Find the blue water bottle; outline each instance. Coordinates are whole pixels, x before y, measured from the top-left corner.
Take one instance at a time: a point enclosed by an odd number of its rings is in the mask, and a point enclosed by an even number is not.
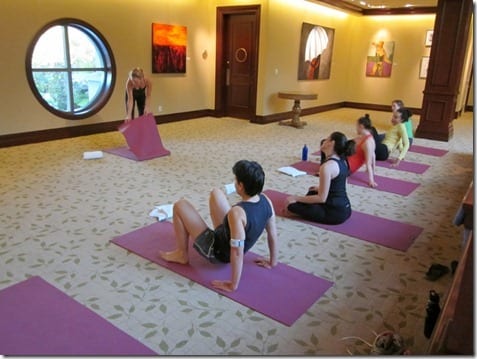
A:
[[[305,144],[302,150],[302,161],[307,161],[308,157],[308,148]]]

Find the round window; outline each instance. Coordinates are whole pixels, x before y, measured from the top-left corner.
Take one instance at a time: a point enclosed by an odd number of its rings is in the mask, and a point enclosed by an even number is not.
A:
[[[26,65],[27,75],[30,86],[35,96],[46,109],[58,116],[68,119],[80,119],[88,117],[96,113],[104,106],[111,95],[115,80],[115,64],[111,49],[102,35],[90,25],[82,21],[74,19],[60,19],[48,24],[38,32],[27,51]]]

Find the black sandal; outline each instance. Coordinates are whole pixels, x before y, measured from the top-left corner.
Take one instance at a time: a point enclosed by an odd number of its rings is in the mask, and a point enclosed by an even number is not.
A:
[[[426,278],[431,281],[435,281],[450,272],[450,270],[448,267],[441,264],[432,264],[426,274]]]

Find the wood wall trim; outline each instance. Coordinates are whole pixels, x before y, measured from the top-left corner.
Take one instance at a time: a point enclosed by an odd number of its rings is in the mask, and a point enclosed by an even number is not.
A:
[[[108,132],[115,131],[124,120],[115,121],[61,128],[34,131],[4,135],[0,135],[0,148],[8,147],[61,139],[77,137]],[[302,116],[310,115],[346,107],[351,108],[366,110],[386,112],[390,112],[390,105],[384,105],[353,102],[340,102],[302,109]],[[205,117],[214,117],[219,118],[223,116],[215,110],[207,109],[155,116],[156,124],[162,124]],[[266,115],[257,115],[251,122],[257,124],[267,124],[288,119],[292,117],[292,111]],[[413,114],[420,114],[421,110],[417,108],[410,108]]]
[[[255,116],[255,119],[251,122],[262,125],[289,119],[292,117],[292,111],[286,111],[288,112],[275,113],[275,114]],[[344,103],[340,102],[338,103],[330,104],[326,105],[318,106],[307,108],[302,109],[301,116],[304,116],[313,114],[332,110],[342,108]]]
[[[107,132],[116,131],[118,127],[124,120],[118,120],[120,121],[115,121],[61,128],[42,130],[11,134],[4,135],[0,135],[0,148],[41,142],[69,138],[89,135]],[[212,116],[215,113],[211,110],[203,109],[205,110],[200,110],[155,116],[156,122],[157,124],[161,124],[186,120],[202,117]]]
[[[366,9],[361,12],[365,16],[374,16],[397,15],[411,15],[432,14],[436,14],[437,10],[437,7],[411,7],[407,8],[403,8],[383,9]]]
[[[429,14],[435,14],[437,11],[437,7],[412,7],[402,8],[380,9],[363,9],[362,7],[340,0],[307,0],[313,2],[319,4],[327,5],[338,9],[365,16],[374,16],[397,15],[406,15]]]
[[[364,103],[352,102],[344,102],[344,106],[343,107],[359,109],[369,110],[374,111],[391,112],[391,106],[389,105],[375,104]],[[421,113],[421,108],[409,107],[408,108],[412,113],[413,114],[420,115]]]
[[[462,76],[473,10],[473,4],[471,0],[439,0],[430,55],[429,67],[424,91],[421,120],[416,130],[415,137],[446,141],[453,137],[453,120],[457,117],[455,111],[457,97]]]

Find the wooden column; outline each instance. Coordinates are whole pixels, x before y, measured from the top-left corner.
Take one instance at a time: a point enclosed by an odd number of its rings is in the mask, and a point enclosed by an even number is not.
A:
[[[436,17],[428,71],[423,100],[421,118],[416,131],[416,137],[426,138],[435,140],[448,141],[453,136],[453,126],[452,122],[455,118],[456,101],[462,74],[473,7],[472,0],[439,0]]]

